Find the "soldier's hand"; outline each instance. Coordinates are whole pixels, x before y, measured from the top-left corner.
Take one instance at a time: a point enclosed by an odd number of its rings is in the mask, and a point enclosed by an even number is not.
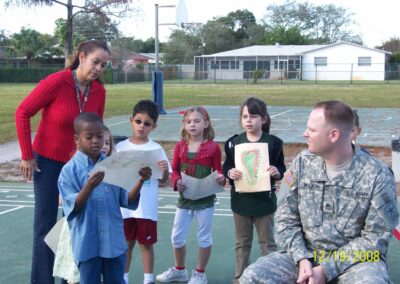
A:
[[[313,271],[312,270],[312,263],[307,259],[301,259],[299,263],[299,275],[297,281],[298,284],[309,284],[309,279],[312,275]]]
[[[326,283],[326,279],[324,271],[322,265],[321,267],[320,265],[313,268],[312,271],[313,272],[311,277],[310,278],[308,283],[311,284],[324,284]]]

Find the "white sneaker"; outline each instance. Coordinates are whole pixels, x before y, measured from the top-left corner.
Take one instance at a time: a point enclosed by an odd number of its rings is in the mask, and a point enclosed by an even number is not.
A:
[[[192,273],[192,275],[188,283],[189,284],[206,284],[208,283],[206,273],[196,272],[198,271],[193,270]]]
[[[187,282],[189,278],[188,275],[188,273],[186,269],[182,270],[178,270],[174,267],[171,267],[166,271],[156,276],[156,280],[163,283],[174,282]]]

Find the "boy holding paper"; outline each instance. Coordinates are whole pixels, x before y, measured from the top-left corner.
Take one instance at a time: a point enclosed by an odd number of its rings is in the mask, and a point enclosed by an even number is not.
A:
[[[122,284],[125,261],[125,252],[127,248],[123,235],[122,220],[119,207],[124,207],[135,209],[138,203],[140,189],[143,183],[150,178],[152,172],[150,168],[142,168],[139,172],[140,177],[130,191],[102,181],[106,173],[99,171],[89,174],[96,164],[105,159],[105,155],[101,153],[104,142],[104,125],[101,119],[97,114],[89,112],[83,112],[74,121],[75,140],[78,150],[70,161],[63,166],[58,181],[58,188],[62,196],[63,210],[70,229],[72,244],[73,257],[79,269],[81,284],[94,283],[100,283],[102,275],[104,283],[111,283]]]
[[[144,151],[161,150],[161,155],[157,163],[157,167],[162,171],[162,176],[161,180],[152,177],[143,183],[139,204],[136,210],[130,210],[125,208],[121,208],[121,212],[124,219],[124,228],[126,240],[128,247],[126,254],[126,264],[124,278],[126,284],[128,284],[129,272],[133,249],[136,241],[138,242],[141,249],[144,274],[144,284],[154,283],[153,269],[154,265],[154,252],[153,245],[157,242],[158,194],[159,181],[163,183],[169,178],[170,166],[165,152],[160,145],[149,138],[149,134],[156,128],[156,124],[159,114],[158,106],[153,102],[149,100],[141,100],[133,107],[133,114],[130,118],[130,122],[132,127],[132,136],[129,138],[116,144],[115,149],[116,152],[129,151]]]

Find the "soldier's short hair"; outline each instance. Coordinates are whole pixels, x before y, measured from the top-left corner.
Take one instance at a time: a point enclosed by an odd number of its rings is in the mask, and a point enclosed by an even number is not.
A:
[[[314,106],[314,110],[320,108],[324,110],[324,115],[327,122],[332,124],[337,127],[341,128],[342,130],[351,132],[354,127],[355,123],[355,117],[353,111],[349,106],[344,103],[340,101],[334,100],[328,101],[322,101],[318,103]]]

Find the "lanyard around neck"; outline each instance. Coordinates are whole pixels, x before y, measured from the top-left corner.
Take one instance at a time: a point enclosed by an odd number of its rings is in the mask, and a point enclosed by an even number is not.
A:
[[[81,100],[80,95],[79,84],[77,79],[76,72],[74,69],[72,72],[75,85],[76,97],[79,108],[80,113],[82,113],[84,107],[88,99],[90,88],[90,84],[88,83],[87,82],[85,92],[83,95],[83,101]]]

